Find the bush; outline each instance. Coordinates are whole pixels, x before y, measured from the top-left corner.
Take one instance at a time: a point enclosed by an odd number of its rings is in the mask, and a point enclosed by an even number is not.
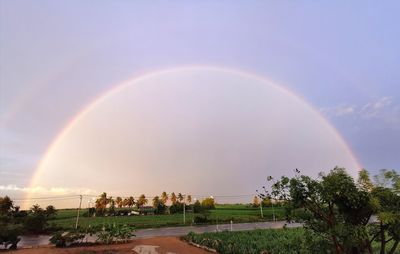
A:
[[[66,247],[74,244],[81,243],[85,237],[85,234],[84,234],[77,232],[67,232],[61,233],[59,232],[55,234],[50,238],[50,241],[53,245],[54,243],[56,247]]]
[[[5,245],[3,246],[7,249],[17,249],[17,245],[20,240],[21,240],[19,237],[20,233],[21,233],[19,228],[15,227],[12,227],[8,225],[0,225],[1,226],[0,235],[0,245]]]
[[[178,202],[179,203],[176,203],[170,206],[170,209],[169,207],[170,214],[173,214],[183,212],[183,204]]]
[[[202,207],[200,202],[197,200],[193,205],[193,209],[194,213],[198,213],[202,211]]]
[[[211,198],[204,198],[206,199],[202,200],[201,204],[203,208],[204,207],[206,209],[215,209],[215,201],[214,199],[210,197]]]
[[[209,222],[210,221],[206,216],[202,215],[198,215],[194,217],[194,223],[197,224],[204,224]]]
[[[136,236],[132,233],[132,229],[129,226],[125,225],[106,224],[108,225],[103,226],[103,230],[99,232],[97,241],[106,244],[110,244],[114,242],[118,242],[120,241],[125,242],[131,238],[132,236]]]
[[[47,225],[47,217],[44,215],[46,214],[31,214],[24,218],[23,225],[24,229],[29,233],[40,233],[44,232]]]

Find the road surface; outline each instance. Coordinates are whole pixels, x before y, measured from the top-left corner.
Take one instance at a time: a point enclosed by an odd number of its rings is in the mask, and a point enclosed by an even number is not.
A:
[[[133,233],[137,236],[134,238],[150,238],[164,236],[182,236],[187,234],[190,232],[200,233],[209,232],[225,231],[226,230],[239,231],[259,229],[276,228],[282,228],[285,224],[289,227],[299,227],[303,225],[299,223],[292,223],[288,224],[284,221],[278,221],[276,222],[264,222],[248,223],[226,224],[215,225],[197,226],[189,226],[173,227],[157,228],[143,229],[137,230]],[[34,236],[23,236],[21,240],[18,245],[19,248],[34,247],[45,245],[48,245],[50,236],[46,235],[38,235]],[[97,239],[94,237],[88,237],[89,241],[94,241]]]

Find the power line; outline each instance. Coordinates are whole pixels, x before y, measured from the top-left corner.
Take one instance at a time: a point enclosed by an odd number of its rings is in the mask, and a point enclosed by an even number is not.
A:
[[[81,196],[85,198],[98,198],[101,196],[99,195],[70,195],[66,196],[57,196],[41,197],[19,198],[12,198],[13,201],[28,201],[43,200],[43,201],[47,200],[51,201],[52,200],[56,201],[60,200],[77,199]],[[237,198],[252,197],[257,194],[250,194],[228,195],[212,195],[190,194],[184,194],[184,196],[190,195],[195,198],[204,198],[211,197],[211,195],[214,199],[217,198]],[[116,197],[127,198],[131,197],[131,196],[125,196],[111,195],[108,197]],[[148,199],[156,197],[157,196],[146,196],[147,200]],[[140,196],[132,196],[133,198],[137,199],[141,197]]]

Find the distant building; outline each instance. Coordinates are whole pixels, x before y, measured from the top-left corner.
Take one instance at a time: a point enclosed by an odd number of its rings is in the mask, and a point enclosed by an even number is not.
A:
[[[140,215],[154,215],[155,213],[155,208],[154,208],[151,206],[143,206],[138,209]]]

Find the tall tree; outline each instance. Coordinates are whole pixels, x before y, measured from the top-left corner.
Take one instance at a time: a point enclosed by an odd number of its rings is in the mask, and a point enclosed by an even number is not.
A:
[[[109,202],[109,198],[108,198],[106,193],[104,191],[100,196],[95,202],[95,207],[98,212],[102,214],[104,214],[105,211]]]
[[[305,219],[305,226],[310,232],[326,240],[326,244],[330,245],[336,253],[372,253],[371,243],[368,237],[368,223],[372,214],[376,211],[376,207],[372,201],[369,193],[358,186],[343,168],[335,168],[327,175],[321,175],[320,179],[315,180],[307,176],[298,174],[294,177],[290,178],[283,176],[280,180],[273,183],[271,191],[260,195],[261,199],[272,196],[275,200],[285,200],[290,207],[297,208],[302,208],[310,212],[312,216]]]
[[[117,204],[118,208],[122,208],[123,206],[123,199],[120,197],[116,197],[115,202]]]
[[[182,203],[184,199],[184,195],[183,197],[182,193],[178,193],[177,199],[178,199],[180,203]]]
[[[173,205],[177,203],[177,197],[175,193],[173,191],[170,196],[171,203],[173,204]]]
[[[161,199],[164,205],[166,205],[166,204],[168,200],[168,194],[164,191],[163,193],[162,191],[161,198]]]
[[[136,203],[137,203],[138,208],[142,207],[143,206],[148,203],[148,201],[143,193],[138,199]]]
[[[155,196],[152,200],[152,201],[153,206],[156,210],[161,202],[160,198],[158,197],[160,196]]]
[[[127,200],[126,205],[130,208],[135,205],[135,200],[133,196],[130,196]]]
[[[187,195],[187,203],[190,204],[191,204],[192,200],[192,196],[191,195]]]
[[[5,215],[12,211],[13,207],[14,207],[13,202],[8,196],[4,196],[6,197],[0,197],[0,215]]]
[[[108,203],[109,201],[109,214],[114,215],[115,215],[116,204],[114,199],[111,197],[110,196]]]
[[[374,200],[378,202],[378,214],[379,222],[374,225],[372,240],[380,242],[380,254],[388,253],[389,254],[395,253],[398,248],[399,250],[400,238],[400,201],[399,184],[400,178],[397,172],[393,170],[390,171],[386,170],[381,170],[379,175],[375,175],[375,185],[372,190],[371,193],[374,198]],[[390,242],[392,246],[387,252],[387,247]]]

